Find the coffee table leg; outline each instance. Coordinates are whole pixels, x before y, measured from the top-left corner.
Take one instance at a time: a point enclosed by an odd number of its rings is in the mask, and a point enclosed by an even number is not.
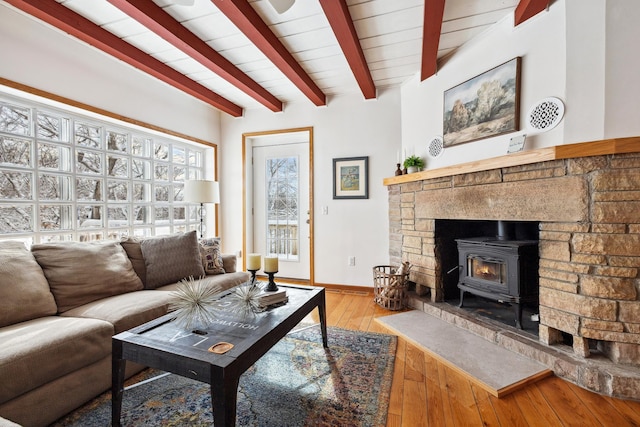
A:
[[[322,336],[323,345],[324,349],[328,347],[327,333],[326,320],[326,304],[324,290],[323,290],[320,301],[318,304],[318,310]]]
[[[221,368],[212,367],[211,390],[211,397],[213,409],[214,425],[217,427],[234,427],[236,420],[237,398],[237,392],[239,381],[239,376],[230,375]]]
[[[124,381],[126,360],[122,360],[122,343],[113,341],[112,348],[112,426],[119,427],[121,424],[121,410],[124,387]]]

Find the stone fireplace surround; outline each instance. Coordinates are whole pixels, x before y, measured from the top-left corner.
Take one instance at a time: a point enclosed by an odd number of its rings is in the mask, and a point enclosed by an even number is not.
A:
[[[410,280],[416,283],[416,291],[411,293],[411,306],[470,330],[498,344],[536,359],[553,369],[556,374],[597,393],[640,400],[640,137],[633,137],[559,146],[517,153],[471,163],[388,178],[383,181],[388,188],[389,214],[390,264],[397,265],[406,260],[412,264]],[[436,236],[436,221],[445,220],[483,220],[534,221],[539,223],[539,315],[539,337],[472,316],[463,310],[444,303],[443,273],[439,242]]]

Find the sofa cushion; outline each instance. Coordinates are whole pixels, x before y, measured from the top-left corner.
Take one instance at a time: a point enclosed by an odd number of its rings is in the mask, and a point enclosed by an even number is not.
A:
[[[206,275],[202,264],[197,236],[195,230],[191,232],[147,238],[141,241],[141,250],[144,257],[146,269],[146,289],[152,289],[181,280],[190,276],[197,278]]]
[[[50,316],[19,323],[0,329],[0,379],[0,403],[4,402],[90,364],[102,359],[111,353],[111,338],[114,332],[113,326],[109,323],[101,320],[72,318]]]
[[[172,298],[169,292],[162,292],[150,290],[143,290],[134,292],[114,296],[106,298],[77,307],[62,314],[63,316],[100,319],[108,322],[112,324],[116,334],[140,325],[168,313],[168,305]]]
[[[141,248],[141,244],[142,238],[136,237],[126,237],[121,240],[121,245],[125,250],[133,266],[134,270],[142,281],[144,287],[146,288],[146,269],[145,260]]]
[[[44,273],[32,254],[21,241],[0,241],[0,327],[44,316],[52,315],[57,312],[57,307]]]
[[[200,239],[200,250],[204,269],[206,274],[221,274],[225,273],[220,246],[220,238],[208,238],[206,239]]]
[[[58,309],[61,313],[84,304],[110,296],[143,289],[142,282],[133,269],[125,251],[118,242],[109,241],[107,242],[64,242],[33,245],[31,250],[43,270],[56,301]]]
[[[236,268],[237,260],[236,256],[232,254],[222,254],[221,257],[222,257],[223,267],[225,271],[225,273],[231,273],[236,272]]]

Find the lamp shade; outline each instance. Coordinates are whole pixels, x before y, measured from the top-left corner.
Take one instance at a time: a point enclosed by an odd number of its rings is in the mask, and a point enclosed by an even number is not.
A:
[[[219,203],[220,200],[219,195],[219,184],[217,181],[203,180],[191,180],[185,181],[184,190],[184,199],[186,202],[201,203]]]

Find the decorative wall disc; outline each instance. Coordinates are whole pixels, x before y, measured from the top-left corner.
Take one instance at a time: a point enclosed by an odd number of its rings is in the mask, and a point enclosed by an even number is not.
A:
[[[443,138],[439,136],[434,136],[430,141],[428,145],[427,150],[429,157],[433,158],[437,158],[441,156],[444,150]]]
[[[559,99],[554,97],[550,97],[541,100],[532,106],[529,111],[527,117],[527,124],[530,129],[541,131],[547,131],[552,129],[557,126],[562,119],[564,114],[564,103]]]

